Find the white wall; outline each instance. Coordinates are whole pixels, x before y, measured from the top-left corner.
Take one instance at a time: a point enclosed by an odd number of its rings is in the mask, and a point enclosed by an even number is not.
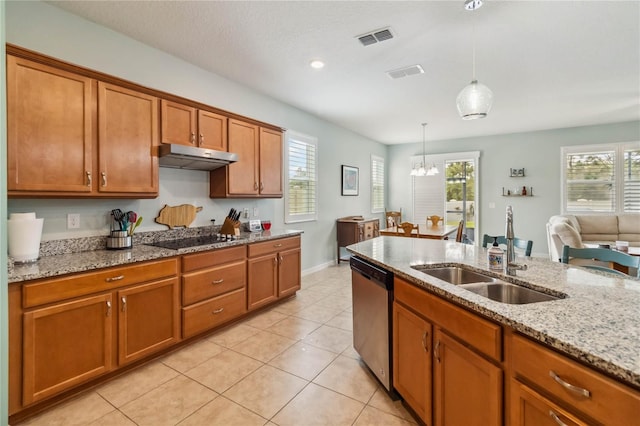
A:
[[[177,58],[42,2],[6,2],[6,34],[7,42],[69,62],[135,82],[142,85],[175,94],[252,118],[317,137],[319,142],[319,221],[284,226],[283,200],[221,200],[208,198],[208,173],[160,168],[160,196],[152,200],[99,200],[9,199],[9,212],[34,211],[44,220],[43,240],[106,234],[108,213],[113,208],[136,211],[145,218],[140,231],[168,229],[153,222],[163,204],[176,205],[186,203],[204,206],[193,226],[208,225],[213,218],[220,223],[230,208],[258,207],[260,218],[271,220],[274,228],[302,229],[302,267],[308,269],[333,261],[335,257],[335,218],[358,214],[370,216],[370,154],[386,157],[387,147],[321,120],[311,115],[262,95],[221,77],[198,68]],[[344,197],[340,194],[341,164],[360,167],[360,197]],[[66,213],[81,213],[81,230],[72,232],[66,229]]]
[[[7,265],[7,238],[0,238],[0,425],[8,424],[8,307],[7,268],[2,265]],[[0,81],[0,164],[6,164],[6,94],[5,80],[3,77]],[[6,235],[7,223],[6,172],[6,167],[0,167],[0,235]],[[5,58],[5,3],[0,1],[0,57]],[[5,77],[5,60],[0,65],[0,75]]]
[[[614,124],[571,128],[440,141],[428,141],[426,154],[480,150],[479,215],[479,234],[505,235],[505,207],[512,204],[514,211],[514,231],[518,237],[533,240],[533,253],[544,256],[548,254],[545,225],[550,215],[559,214],[561,209],[560,178],[561,163],[560,146],[636,141],[640,140],[640,121]],[[409,157],[421,153],[422,147],[420,143],[389,146],[389,181],[394,183],[389,193],[387,204],[395,210],[401,208],[411,214],[411,186]],[[533,187],[534,197],[502,197],[502,187],[509,188],[524,186]],[[509,178],[509,168],[525,168],[526,178]],[[461,126],[474,123],[461,121]],[[496,208],[489,208],[489,203],[494,203]]]

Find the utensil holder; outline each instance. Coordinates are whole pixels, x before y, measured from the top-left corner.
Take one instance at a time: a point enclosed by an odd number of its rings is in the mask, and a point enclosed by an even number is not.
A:
[[[224,235],[232,235],[239,236],[240,234],[240,227],[241,223],[240,221],[236,221],[229,218],[225,218],[225,220],[221,228],[220,233]]]
[[[132,237],[127,235],[127,231],[111,231],[106,240],[106,248],[112,250],[128,249],[132,247]]]

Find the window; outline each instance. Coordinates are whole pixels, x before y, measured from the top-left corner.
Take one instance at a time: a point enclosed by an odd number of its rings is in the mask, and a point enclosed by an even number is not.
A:
[[[568,147],[562,147],[562,154],[563,164],[562,171],[562,209],[564,213],[640,213],[640,142],[599,145]]]
[[[380,213],[385,211],[385,181],[384,158],[373,155],[371,157],[371,213]]]
[[[412,176],[413,196],[413,223],[425,223],[428,216],[437,215],[445,218],[445,225],[456,225],[465,217],[465,233],[470,240],[474,240],[474,235],[478,232],[477,225],[477,216],[478,212],[475,207],[479,201],[477,195],[477,185],[479,181],[479,151],[426,155],[426,164],[434,164],[440,172],[432,176]],[[411,157],[412,168],[422,163],[422,156]]]
[[[285,223],[291,223],[317,220],[317,138],[290,131],[286,131],[286,138],[285,161],[286,166],[285,205]]]

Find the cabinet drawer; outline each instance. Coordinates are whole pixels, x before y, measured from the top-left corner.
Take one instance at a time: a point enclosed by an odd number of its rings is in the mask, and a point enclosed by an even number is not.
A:
[[[222,266],[216,268],[212,268],[186,274],[182,275],[182,305],[188,305],[244,287],[246,283],[246,269],[245,260]]]
[[[52,279],[31,284],[23,285],[23,307],[27,308],[90,294],[134,284],[176,275],[178,270],[176,258],[164,260],[147,262],[120,267],[116,267],[95,272],[76,274],[62,278]]]
[[[482,318],[468,311],[443,300],[438,297],[403,280],[395,278],[395,300],[412,309],[417,313],[445,329],[451,334],[468,343],[481,352],[498,361],[502,360],[502,330],[500,326]]]
[[[300,247],[300,236],[285,238],[256,243],[248,245],[248,257],[254,257]]]
[[[364,240],[372,239],[374,236],[374,223],[372,222],[366,222],[364,226]]]
[[[231,262],[245,259],[246,250],[244,245],[218,250],[209,251],[201,253],[182,256],[182,272],[188,272],[203,268],[220,265]]]
[[[513,335],[511,346],[511,363],[513,367],[514,374],[524,379],[543,392],[549,393],[561,401],[569,404],[578,410],[605,424],[629,424],[634,422],[640,412],[640,393],[629,388],[568,358],[527,339],[518,335]],[[584,395],[576,389],[570,390],[569,385],[588,391],[589,395]],[[555,380],[552,374],[556,376]]]
[[[542,396],[517,380],[511,379],[510,402],[511,426],[557,426],[561,424],[568,426],[587,426],[587,424]]]
[[[183,338],[187,338],[231,320],[246,312],[246,291],[244,288],[182,309],[182,316]]]

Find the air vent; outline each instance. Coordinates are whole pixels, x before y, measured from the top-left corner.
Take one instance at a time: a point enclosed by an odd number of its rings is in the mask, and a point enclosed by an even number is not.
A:
[[[424,70],[421,65],[416,64],[398,69],[389,71],[387,71],[388,76],[393,79],[397,79],[413,75],[423,74]]]
[[[363,46],[367,46],[370,45],[387,40],[392,39],[394,36],[390,28],[386,28],[377,30],[358,36],[357,37]]]

